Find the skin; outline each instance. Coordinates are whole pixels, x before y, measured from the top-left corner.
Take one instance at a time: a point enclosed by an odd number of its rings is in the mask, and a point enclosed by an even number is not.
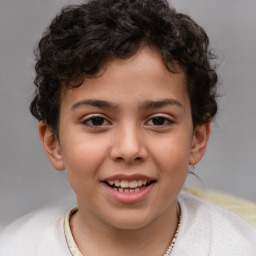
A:
[[[39,134],[46,153],[54,167],[58,170],[66,170],[69,181],[77,197],[79,210],[71,219],[71,227],[74,238],[81,252],[87,255],[153,255],[162,255],[168,247],[177,226],[177,203],[176,198],[185,181],[189,164],[194,165],[199,162],[205,151],[210,130],[209,123],[193,129],[190,102],[186,87],[186,75],[182,68],[177,65],[173,67],[179,72],[175,73],[168,72],[159,54],[151,49],[143,48],[134,56],[126,60],[117,59],[111,60],[102,71],[100,77],[86,79],[80,87],[66,90],[63,94],[60,109],[59,133],[58,138],[42,120],[39,124]],[[117,200],[110,195],[102,183],[111,176],[120,174],[125,175],[145,175],[155,181],[150,191],[143,200],[133,203],[124,203]],[[104,104],[99,104],[99,100],[108,102],[111,106]]]

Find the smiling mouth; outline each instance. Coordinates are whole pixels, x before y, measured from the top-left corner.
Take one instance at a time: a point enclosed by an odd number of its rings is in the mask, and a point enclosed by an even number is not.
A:
[[[156,182],[155,180],[129,180],[131,181],[125,180],[109,180],[103,182],[116,191],[126,193],[134,193],[139,192],[145,188]]]

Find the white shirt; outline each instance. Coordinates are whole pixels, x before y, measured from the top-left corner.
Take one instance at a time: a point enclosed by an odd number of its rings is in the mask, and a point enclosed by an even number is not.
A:
[[[232,256],[256,256],[256,230],[255,228],[233,213],[203,201],[187,193],[181,193],[179,199],[182,215],[182,220],[179,233],[172,254],[172,256]]]
[[[179,198],[180,208],[181,206],[182,219],[178,236],[171,255],[174,256],[256,256],[256,229],[234,214],[230,212],[205,202],[185,192],[181,192]],[[65,212],[60,208],[56,209],[47,209],[26,215],[6,228],[0,235],[0,256],[70,256],[71,254],[66,241],[64,233],[64,220]]]

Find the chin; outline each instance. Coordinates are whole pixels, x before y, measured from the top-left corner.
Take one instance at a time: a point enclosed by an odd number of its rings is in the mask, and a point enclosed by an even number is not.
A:
[[[142,222],[126,221],[122,221],[124,222],[112,223],[111,223],[114,228],[122,230],[133,230],[140,229],[146,226],[147,226],[148,223]]]
[[[147,226],[148,224],[152,222],[152,219],[140,213],[134,213],[132,214],[128,212],[124,214],[120,214],[119,216],[114,216],[115,218],[111,220],[108,221],[108,224],[117,229],[126,230],[133,230],[140,229]]]

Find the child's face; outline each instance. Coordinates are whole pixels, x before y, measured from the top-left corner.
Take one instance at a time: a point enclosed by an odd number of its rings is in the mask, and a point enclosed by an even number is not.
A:
[[[97,78],[86,79],[79,88],[67,90],[62,97],[59,126],[59,141],[43,123],[39,125],[41,138],[48,156],[56,169],[65,169],[70,183],[77,196],[80,211],[89,218],[120,228],[137,228],[142,227],[163,216],[169,216],[166,212],[176,214],[176,198],[186,178],[189,164],[197,164],[204,152],[209,132],[209,125],[204,125],[193,130],[190,102],[186,87],[186,79],[184,71],[178,67],[179,72],[174,74],[167,71],[158,53],[148,49],[143,49],[136,55],[127,60],[115,59],[110,62],[101,76]],[[143,181],[148,181],[148,185],[141,186]],[[124,187],[125,193],[120,188],[119,182]],[[129,181],[132,188],[127,188]]]

